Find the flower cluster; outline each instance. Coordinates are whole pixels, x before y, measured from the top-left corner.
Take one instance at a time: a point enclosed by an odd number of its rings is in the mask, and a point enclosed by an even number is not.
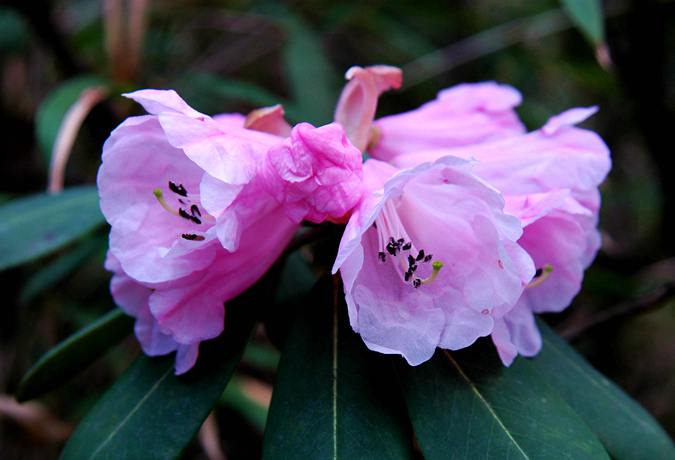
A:
[[[480,337],[491,336],[503,363],[509,365],[517,355],[533,356],[542,346],[532,313],[561,311],[579,291],[583,274],[601,244],[597,227],[599,200],[598,187],[610,169],[609,151],[597,134],[574,126],[595,112],[595,108],[572,109],[550,119],[541,129],[527,133],[514,111],[521,95],[511,87],[492,83],[464,84],[442,91],[435,100],[407,113],[375,119],[378,98],[384,91],[401,87],[401,70],[387,66],[349,69],[348,81],[336,108],[335,122],[318,128],[306,123],[289,126],[280,106],[258,109],[248,115],[226,114],[210,117],[191,109],[174,91],[144,90],[126,95],[143,106],[149,115],[128,118],[114,131],[103,147],[103,161],[98,177],[102,211],[111,226],[110,245],[106,266],[113,274],[110,288],[117,304],[136,319],[135,333],[145,353],[152,356],[176,352],[176,374],[188,371],[196,361],[200,342],[218,336],[224,328],[226,303],[256,282],[282,253],[303,220],[346,224],[332,272],[341,274],[351,325],[371,350],[401,355],[413,366],[429,359],[437,347],[454,350],[467,347]]]

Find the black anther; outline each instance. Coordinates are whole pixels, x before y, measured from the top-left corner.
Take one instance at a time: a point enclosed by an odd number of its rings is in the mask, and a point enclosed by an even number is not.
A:
[[[187,240],[194,241],[202,241],[206,238],[203,236],[192,233],[186,233],[181,235],[182,238]]]
[[[181,184],[178,185],[171,181],[169,181],[169,187],[171,191],[181,196],[186,197],[187,197],[187,191],[183,185]]]

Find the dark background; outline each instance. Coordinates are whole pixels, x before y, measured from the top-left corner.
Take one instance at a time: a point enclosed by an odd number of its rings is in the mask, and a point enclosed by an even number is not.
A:
[[[542,125],[547,118],[569,107],[599,105],[601,111],[586,124],[602,135],[612,151],[614,168],[602,188],[603,249],[586,276],[583,290],[569,310],[547,319],[599,368],[653,413],[671,435],[675,434],[675,304],[672,297],[675,280],[675,181],[672,177],[675,94],[675,1],[632,0],[604,2],[606,39],[612,61],[600,66],[593,47],[555,1],[505,1],[493,0],[410,2],[387,1],[355,2],[321,1],[274,2],[150,1],[137,66],[133,61],[133,43],[114,54],[107,45],[103,2],[77,0],[45,2],[4,2],[0,9],[0,202],[46,189],[49,155],[37,142],[40,103],[65,85],[101,78],[111,84],[111,97],[91,112],[78,136],[67,170],[66,185],[94,183],[102,144],[112,128],[137,109],[116,95],[123,91],[144,87],[177,89],[192,106],[206,113],[241,111],[285,100],[289,119],[328,122],[348,67],[384,63],[404,68],[404,89],[383,96],[379,115],[411,109],[434,97],[439,90],[456,83],[495,80],[513,85],[523,93],[523,105],[517,110],[530,130]],[[107,229],[102,230],[47,258],[1,273],[3,302],[0,306],[0,394],[9,395],[29,366],[50,347],[113,307],[102,265]],[[0,403],[0,458],[51,458],[57,455],[68,430],[139,351],[132,339],[124,341],[73,382],[30,406],[27,412],[17,414]],[[242,386],[249,398],[229,395],[217,411],[221,442],[229,458],[257,457],[261,438],[261,421],[274,370],[242,369]],[[78,262],[60,274],[48,288],[34,289],[36,276],[68,255]],[[203,448],[195,441],[185,458],[204,458]],[[261,348],[273,363],[276,355],[260,335]]]

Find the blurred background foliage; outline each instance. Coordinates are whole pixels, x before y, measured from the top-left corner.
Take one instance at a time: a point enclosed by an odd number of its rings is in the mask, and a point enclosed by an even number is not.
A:
[[[603,250],[585,278],[584,289],[567,312],[546,318],[602,371],[652,412],[671,435],[675,434],[675,301],[675,196],[672,163],[675,98],[675,2],[663,0],[610,0],[603,3],[605,42],[600,31],[575,27],[574,1],[566,2],[568,10],[558,1],[329,1],[307,0],[288,2],[168,0],[159,2],[63,0],[3,2],[0,8],[0,123],[3,145],[0,161],[0,203],[46,189],[53,145],[65,112],[88,87],[103,86],[108,96],[91,110],[77,136],[66,171],[65,185],[94,184],[102,143],[116,124],[139,110],[118,94],[144,87],[177,89],[194,108],[207,113],[246,112],[258,106],[283,103],[291,121],[329,122],[346,71],[350,66],[384,63],[404,68],[404,88],[381,98],[379,116],[415,108],[447,86],[491,79],[510,84],[524,93],[519,113],[530,130],[542,125],[548,117],[574,106],[600,105],[600,112],[586,124],[601,134],[612,150],[614,167],[602,190]],[[135,342],[128,337],[70,383],[31,404],[17,408],[9,397],[26,371],[45,351],[114,307],[108,291],[109,276],[103,269],[107,229],[100,225],[58,252],[2,272],[3,303],[0,313],[0,458],[54,458],[71,428],[139,351]],[[221,445],[229,458],[258,458],[278,354],[262,329],[249,346],[233,382],[184,458],[215,458]],[[120,7],[127,28],[117,28],[112,10]],[[0,244],[4,251],[24,236],[18,233]],[[134,24],[133,5],[146,9]],[[278,295],[294,296],[292,279],[286,290]],[[113,31],[127,30],[120,39]]]

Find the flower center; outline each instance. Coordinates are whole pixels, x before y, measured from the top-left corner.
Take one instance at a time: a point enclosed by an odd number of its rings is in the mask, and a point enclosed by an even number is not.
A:
[[[440,260],[432,261],[434,255],[426,253],[424,249],[418,249],[408,234],[397,213],[393,203],[389,201],[385,205],[377,217],[374,224],[378,235],[378,260],[385,264],[389,258],[394,262],[396,270],[401,278],[406,284],[410,283],[415,288],[433,283],[444,264]],[[431,263],[432,271],[431,275],[426,278],[421,278],[415,275],[420,265]]]
[[[201,225],[203,220],[211,221],[210,216],[206,215],[203,216],[201,211],[198,205],[193,203],[189,196],[195,197],[189,194],[185,187],[181,184],[177,184],[169,180],[168,185],[170,191],[177,195],[178,202],[182,205],[176,209],[168,203],[161,188],[154,189],[153,193],[160,205],[169,213],[187,220],[197,225]],[[180,235],[184,239],[191,241],[204,241],[204,236],[193,233],[184,233]]]

